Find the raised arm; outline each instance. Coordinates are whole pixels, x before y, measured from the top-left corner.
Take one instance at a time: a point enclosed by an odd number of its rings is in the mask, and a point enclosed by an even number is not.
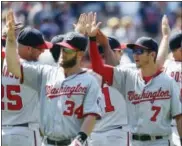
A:
[[[15,24],[13,12],[12,10],[9,10],[7,15],[6,18],[7,32],[6,49],[6,58],[8,71],[12,73],[17,77],[21,78],[21,68],[20,63],[18,57],[19,59],[17,52],[16,48],[17,48],[16,42],[15,31]]]
[[[96,36],[96,40],[98,44],[99,43],[103,48],[105,61],[105,64],[112,65],[110,66],[115,66],[119,64],[119,62],[116,57],[109,44],[109,42],[107,36],[104,35],[102,31],[98,30],[98,32]]]
[[[170,28],[168,23],[168,19],[166,15],[164,15],[162,19],[161,27],[162,33],[162,39],[160,43],[159,50],[157,57],[156,62],[159,68],[163,67],[165,61],[168,55],[169,38],[170,34]]]
[[[93,70],[97,73],[101,75],[102,76],[104,81],[108,83],[110,85],[112,85],[113,79],[113,67],[108,65],[103,64],[103,63],[99,54],[96,42],[96,35],[98,31],[99,27],[99,26],[101,23],[100,21],[97,25],[96,22],[96,13],[93,14],[91,11],[88,15],[87,21],[88,19],[87,26],[87,33],[89,37],[90,41],[89,47],[90,51],[90,56]]]
[[[86,29],[87,17],[86,13],[82,13],[79,18],[77,22],[78,23],[75,23],[73,24],[75,32],[77,32],[81,34],[86,35]]]

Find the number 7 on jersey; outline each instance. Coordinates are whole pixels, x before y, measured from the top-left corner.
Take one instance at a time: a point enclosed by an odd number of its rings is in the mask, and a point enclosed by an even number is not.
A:
[[[159,114],[161,110],[161,107],[157,106],[152,106],[152,111],[154,111],[154,113],[150,120],[154,122],[156,122],[157,118],[157,117]]]

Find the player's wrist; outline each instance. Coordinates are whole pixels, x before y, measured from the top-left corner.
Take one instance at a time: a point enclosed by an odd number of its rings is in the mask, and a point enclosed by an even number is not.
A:
[[[92,38],[90,35],[89,40],[92,41],[96,41],[96,36],[92,36]]]
[[[85,140],[86,142],[87,137],[88,137],[86,133],[82,132],[79,132],[76,137],[75,139],[76,139],[82,144],[84,144]]]

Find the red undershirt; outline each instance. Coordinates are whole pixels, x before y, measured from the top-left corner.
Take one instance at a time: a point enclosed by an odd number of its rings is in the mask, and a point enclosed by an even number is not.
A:
[[[146,83],[147,83],[153,78],[160,74],[160,73],[164,71],[161,69],[159,69],[154,75],[145,77],[144,76],[142,77],[145,82]]]
[[[4,59],[5,57],[5,52],[3,51],[1,51],[1,58]],[[3,49],[2,48],[2,50],[3,50]]]

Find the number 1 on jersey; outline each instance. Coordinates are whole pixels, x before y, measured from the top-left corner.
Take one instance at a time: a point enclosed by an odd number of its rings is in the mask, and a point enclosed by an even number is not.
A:
[[[114,106],[111,104],[111,102],[109,92],[109,88],[108,87],[104,87],[103,86],[102,91],[104,95],[106,108],[105,106],[105,112],[111,112],[115,110]]]

